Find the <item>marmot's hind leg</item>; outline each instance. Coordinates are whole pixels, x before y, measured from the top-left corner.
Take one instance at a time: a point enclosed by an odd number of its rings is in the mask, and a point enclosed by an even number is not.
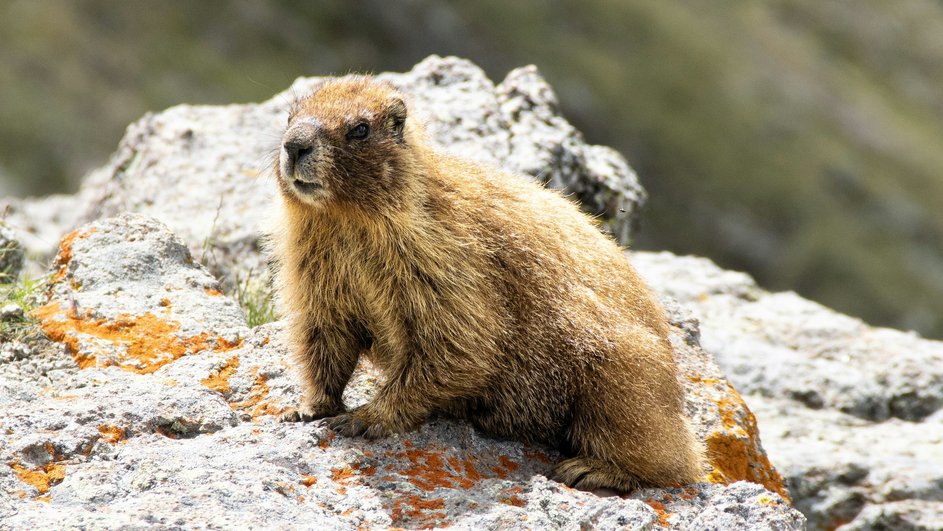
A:
[[[640,327],[625,327],[614,343],[613,351],[606,353],[590,373],[594,378],[586,383],[583,394],[577,398],[567,436],[574,457],[559,463],[554,475],[568,485],[585,490],[608,488],[627,492],[642,487],[660,487],[698,482],[702,473],[700,446],[694,438],[683,413],[681,390],[677,380],[669,346],[652,333]]]
[[[582,456],[566,459],[557,464],[553,472],[553,479],[576,489],[587,491],[593,491],[597,489],[613,489],[624,493],[633,491],[644,486],[635,476],[616,466],[600,459]]]

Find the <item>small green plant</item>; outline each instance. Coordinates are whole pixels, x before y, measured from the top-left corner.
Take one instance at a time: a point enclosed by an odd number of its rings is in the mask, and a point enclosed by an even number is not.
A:
[[[250,270],[245,279],[240,279],[238,274],[235,275],[235,293],[237,301],[244,311],[249,326],[253,327],[276,320],[275,306],[270,287],[261,279],[252,277],[254,273]]]
[[[39,333],[38,323],[29,313],[39,304],[45,284],[45,279],[33,279],[27,275],[20,279],[4,274],[0,279],[0,308],[4,314],[0,320],[0,341],[18,340],[22,341],[34,336]],[[15,306],[19,311],[7,311]]]
[[[223,203],[223,197],[221,196],[219,200],[211,226],[208,234],[204,239],[202,245],[202,253],[200,259],[200,263],[209,268],[210,264],[207,263],[207,255],[213,261],[213,265],[216,265],[215,249],[217,233],[217,227]]]

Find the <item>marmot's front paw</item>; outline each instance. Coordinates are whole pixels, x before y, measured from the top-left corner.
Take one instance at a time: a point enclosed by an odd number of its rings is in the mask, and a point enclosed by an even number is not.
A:
[[[343,408],[319,406],[308,406],[306,407],[292,408],[280,416],[280,422],[308,422],[334,416],[344,411]]]
[[[332,430],[341,435],[349,437],[362,436],[367,439],[375,439],[387,436],[399,430],[394,429],[386,423],[380,420],[368,419],[361,408],[349,413],[344,413],[325,419],[324,424]]]

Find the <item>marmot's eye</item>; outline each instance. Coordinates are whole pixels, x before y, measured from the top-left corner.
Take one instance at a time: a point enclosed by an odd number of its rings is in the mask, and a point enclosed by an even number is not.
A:
[[[365,123],[361,123],[351,129],[347,134],[347,139],[364,139],[368,136],[369,132],[369,125]]]

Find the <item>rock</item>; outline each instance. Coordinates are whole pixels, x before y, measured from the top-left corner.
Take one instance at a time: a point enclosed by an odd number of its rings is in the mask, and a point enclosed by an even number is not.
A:
[[[764,444],[784,475],[796,505],[809,519],[810,528],[833,529],[844,523],[852,523],[854,527],[873,518],[873,514],[885,508],[890,512],[902,501],[920,501],[919,506],[939,512],[943,507],[943,421],[928,419],[918,423],[894,419],[878,422],[871,422],[827,408],[815,410],[791,400],[747,396],[747,400],[760,419]],[[864,526],[870,530],[880,526]]]
[[[86,178],[78,197],[5,202],[12,225],[30,241],[30,250],[51,256],[58,238],[81,223],[127,211],[147,214],[163,221],[187,244],[192,254],[231,286],[249,276],[267,275],[266,262],[259,252],[259,222],[265,217],[276,187],[269,169],[276,155],[290,102],[316,88],[324,78],[300,78],[288,90],[261,104],[218,106],[178,106],[157,114],[149,114],[130,126],[109,163]],[[514,70],[496,87],[479,68],[467,60],[431,56],[406,73],[384,73],[377,76],[394,84],[411,96],[410,107],[427,123],[430,138],[443,149],[468,158],[529,174],[576,195],[588,211],[601,217],[602,225],[624,243],[631,238],[631,225],[646,195],[623,157],[607,147],[587,145],[578,131],[561,116],[553,91],[532,66]]]
[[[939,530],[943,521],[943,503],[917,500],[904,500],[865,508],[855,520],[841,529],[849,531],[857,531],[885,529],[899,531],[934,531]]]
[[[765,447],[785,478],[796,507],[806,515],[811,529],[820,529],[894,529],[939,529],[943,504],[943,343],[923,339],[914,334],[872,327],[789,293],[769,293],[759,288],[748,275],[723,270],[704,258],[678,257],[668,253],[633,253],[633,262],[646,279],[660,292],[676,299],[699,321],[702,341],[758,416]]]
[[[14,232],[6,225],[5,221],[0,221],[0,283],[9,283],[16,279],[19,273],[23,263],[24,255],[23,249]]]
[[[0,198],[0,210],[6,212],[4,222],[20,242],[27,256],[34,257],[24,264],[28,273],[39,275],[56,252],[56,245],[62,236],[83,222],[85,211],[91,203],[96,191],[100,186],[91,179],[86,179],[80,192],[74,195],[56,195],[40,198],[20,199],[8,197]]]
[[[242,311],[232,299],[222,296],[217,280],[193,260],[186,246],[174,237],[166,227],[151,219],[132,214],[124,214],[119,217],[92,223],[69,234],[62,240],[49,283],[49,302],[33,311],[47,336],[69,346],[78,365],[83,368],[113,365],[142,373],[150,373],[182,356],[207,351],[227,351],[239,346],[248,331]]]
[[[10,321],[19,320],[24,317],[24,311],[18,304],[10,303],[0,307],[0,321]]]
[[[44,380],[0,364],[0,464],[0,515],[6,529],[55,527],[65,520],[78,527],[236,527],[375,528],[380,527],[535,528],[802,529],[805,519],[788,505],[781,480],[765,456],[751,412],[697,342],[696,322],[679,307],[672,308],[673,339],[692,423],[712,453],[707,483],[674,488],[641,490],[626,497],[602,497],[568,488],[546,478],[560,456],[551,449],[483,437],[468,424],[442,418],[429,419],[419,430],[375,441],[340,438],[317,424],[279,423],[276,416],[298,401],[300,390],[287,360],[281,322],[247,329],[232,301],[216,293],[217,284],[164,225],[150,218],[127,214],[85,225],[63,239],[53,270],[49,302],[34,312],[45,331],[68,348],[48,353],[63,370],[47,370]],[[379,373],[363,362],[344,396],[349,407],[365,402],[376,389]]]
[[[893,417],[909,420],[921,420],[939,410],[943,404],[943,343],[920,338],[917,334],[867,326],[859,320],[840,314],[792,293],[768,293],[758,288],[747,275],[722,270],[705,258],[677,257],[668,253],[636,253],[634,260],[650,282],[664,293],[691,308],[701,323],[704,347],[718,356],[718,362],[742,392],[797,400],[812,408],[833,408],[865,419],[879,421]]]

